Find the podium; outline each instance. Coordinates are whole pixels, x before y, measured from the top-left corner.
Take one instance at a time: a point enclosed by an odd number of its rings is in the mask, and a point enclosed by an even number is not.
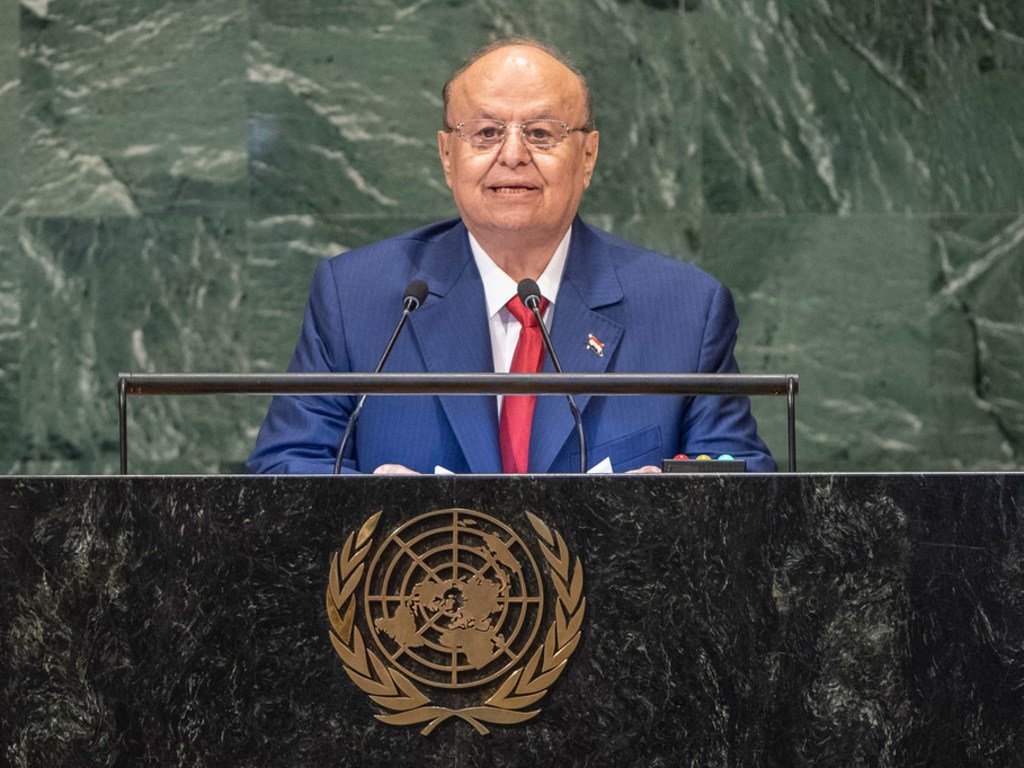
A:
[[[441,766],[494,765],[1022,765],[1024,738],[1024,474],[792,475],[771,476],[273,477],[120,477],[0,478],[0,736],[6,761],[13,764]],[[440,571],[401,526],[427,520],[479,537],[472,545],[495,565],[458,575]],[[419,683],[411,652],[438,660],[394,622],[405,606],[416,630],[449,647],[462,675],[493,678],[463,691]],[[537,712],[516,723],[468,716],[445,716],[424,736],[430,712],[365,684],[385,685],[371,653],[440,710]],[[491,676],[487,653],[472,661],[468,632],[485,628],[497,671]],[[527,607],[535,608],[536,632],[514,645],[513,631]],[[542,549],[559,554],[559,537],[571,565],[559,575]],[[365,675],[338,651],[353,648],[358,629]],[[539,576],[514,568],[502,545],[520,562],[532,551]],[[416,583],[416,568],[430,566],[443,590]],[[535,702],[512,701],[524,679],[541,694]],[[470,581],[504,606],[487,613]],[[377,718],[416,711],[411,724],[391,724]],[[476,546],[487,531],[505,531],[485,546]],[[350,610],[352,631],[342,643],[345,615]],[[541,591],[545,604],[526,604]]]

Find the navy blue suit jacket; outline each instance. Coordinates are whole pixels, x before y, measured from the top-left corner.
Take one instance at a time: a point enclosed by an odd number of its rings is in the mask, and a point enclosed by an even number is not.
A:
[[[327,259],[316,270],[299,340],[288,370],[308,372],[373,371],[399,317],[404,288],[413,278],[425,281],[431,292],[422,306],[413,313],[384,370],[388,372],[494,372],[483,288],[462,221],[452,219]],[[564,372],[737,372],[733,351],[738,321],[729,290],[699,269],[617,239],[576,219],[550,333]],[[592,465],[609,456],[616,472],[632,469],[681,453],[729,454],[747,460],[748,471],[774,471],[777,466],[757,433],[747,398],[578,395]],[[381,464],[394,462],[428,474],[439,464],[455,472],[501,473],[497,412],[494,396],[369,396],[354,433],[354,449],[344,465],[348,471],[370,472]],[[275,397],[247,466],[251,471],[273,473],[326,473],[332,470],[336,448],[356,397]],[[578,472],[579,455],[572,417],[563,396],[538,396],[530,447],[530,472]],[[586,348],[589,333],[605,344],[603,357]]]

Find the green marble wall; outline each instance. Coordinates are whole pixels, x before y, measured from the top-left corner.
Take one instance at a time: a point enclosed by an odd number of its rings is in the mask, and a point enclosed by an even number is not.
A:
[[[278,371],[290,356],[311,271],[320,258],[454,213],[435,155],[440,85],[457,62],[489,37],[517,33],[538,36],[570,52],[591,79],[603,143],[597,174],[583,208],[587,219],[631,239],[695,261],[733,287],[741,313],[740,363],[746,371],[800,373],[799,430],[802,468],[815,470],[1018,469],[1024,466],[1024,9],[1019,0],[696,0],[402,1],[146,0],[0,0],[0,470],[19,473],[112,472],[117,464],[115,382],[117,371]],[[260,398],[133,399],[130,430],[134,471],[218,472],[237,470],[247,453],[266,402]],[[771,447],[784,455],[784,408],[778,400],[758,400],[755,409]]]

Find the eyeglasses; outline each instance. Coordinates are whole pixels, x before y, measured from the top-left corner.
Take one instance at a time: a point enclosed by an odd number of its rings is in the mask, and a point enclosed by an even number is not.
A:
[[[543,150],[549,150],[559,145],[573,132],[589,133],[590,129],[586,127],[572,127],[561,121],[546,119],[531,120],[521,123],[508,122],[486,119],[474,119],[461,122],[452,127],[446,126],[446,131],[457,133],[460,138],[478,150],[489,150],[500,146],[504,141],[510,127],[518,128],[520,136],[530,147]]]

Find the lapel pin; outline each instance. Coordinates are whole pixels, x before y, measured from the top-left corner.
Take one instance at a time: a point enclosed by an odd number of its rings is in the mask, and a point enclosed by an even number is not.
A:
[[[603,358],[605,345],[592,334],[588,334],[587,348],[598,356]]]

